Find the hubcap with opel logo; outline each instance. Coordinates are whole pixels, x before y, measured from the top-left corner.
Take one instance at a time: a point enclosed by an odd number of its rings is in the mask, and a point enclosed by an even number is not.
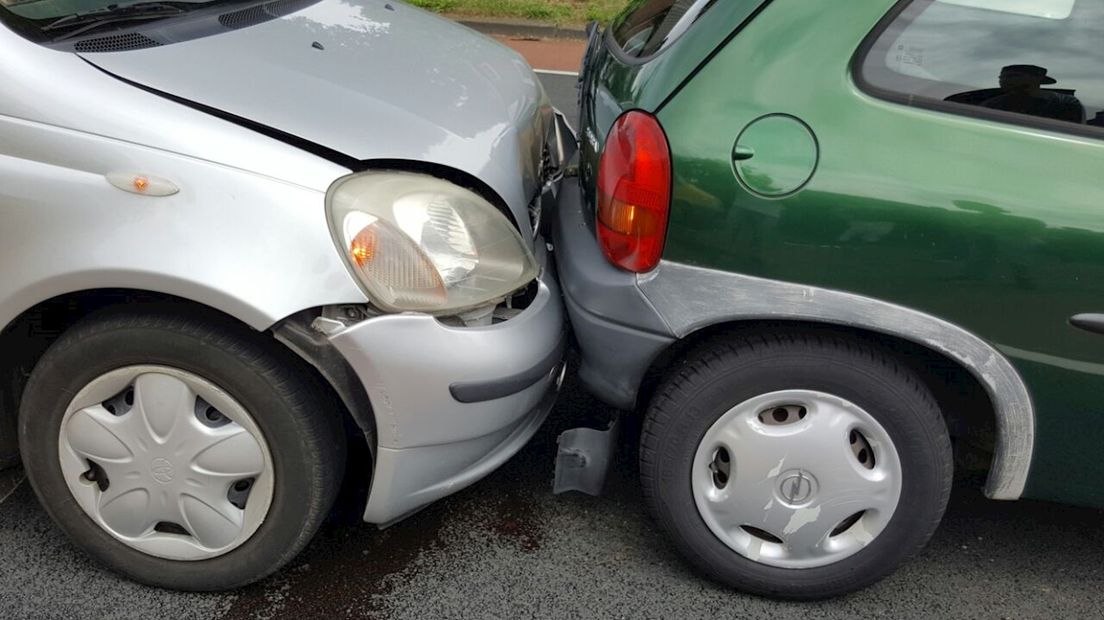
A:
[[[810,390],[787,390],[760,395],[739,404],[722,414],[703,436],[697,448],[691,477],[692,493],[698,512],[712,533],[728,547],[749,560],[779,568],[812,568],[832,564],[861,551],[883,532],[895,512],[901,495],[901,461],[888,433],[876,419],[856,404],[831,394]]]

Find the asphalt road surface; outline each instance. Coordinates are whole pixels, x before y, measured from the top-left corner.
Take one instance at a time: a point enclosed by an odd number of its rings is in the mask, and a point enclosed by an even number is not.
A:
[[[277,576],[238,592],[212,595],[182,594],[139,586],[99,569],[72,547],[42,512],[27,484],[19,485],[0,506],[0,618],[373,618],[711,618],[1098,618],[1104,616],[1104,529],[1101,512],[1035,502],[1003,503],[985,501],[974,489],[957,489],[944,523],[929,548],[891,578],[867,590],[839,600],[808,604],[776,602],[733,593],[698,577],[681,560],[645,514],[637,483],[631,428],[623,440],[623,453],[604,497],[551,495],[552,461],[557,433],[604,410],[570,379],[550,421],[524,451],[490,478],[384,531],[361,524],[328,523],[304,553]],[[544,76],[555,101],[564,111],[573,110],[573,78]],[[0,475],[0,499],[6,494],[13,474]]]
[[[577,91],[577,77],[570,75],[561,75],[542,72],[538,72],[545,89],[553,103],[568,119],[572,126],[577,129],[578,125]]]

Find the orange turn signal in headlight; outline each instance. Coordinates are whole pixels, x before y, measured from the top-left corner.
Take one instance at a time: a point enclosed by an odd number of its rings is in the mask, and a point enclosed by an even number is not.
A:
[[[346,239],[351,237],[348,247],[348,253],[352,263],[359,274],[377,286],[373,298],[390,306],[413,305],[424,307],[442,306],[447,300],[446,286],[438,270],[420,247],[393,225],[388,222],[366,214],[354,212],[345,218]]]
[[[377,237],[372,227],[367,227],[360,231],[352,241],[349,252],[351,257],[356,265],[362,268],[375,257],[377,248]]]

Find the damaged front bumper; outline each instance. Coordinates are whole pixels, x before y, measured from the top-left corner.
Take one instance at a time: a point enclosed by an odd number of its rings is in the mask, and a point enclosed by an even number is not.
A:
[[[330,342],[344,357],[368,392],[375,420],[377,445],[371,489],[363,520],[386,525],[475,482],[497,469],[527,443],[552,408],[564,374],[563,354],[566,341],[564,315],[554,267],[546,252],[541,251],[543,268],[533,300],[522,312],[503,322],[484,327],[452,327],[429,315],[410,313],[373,317],[330,335]]]

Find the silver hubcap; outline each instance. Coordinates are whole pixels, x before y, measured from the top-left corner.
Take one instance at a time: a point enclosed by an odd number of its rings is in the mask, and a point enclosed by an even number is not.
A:
[[[691,483],[697,508],[705,523],[722,542],[744,557],[767,565],[784,568],[812,568],[835,563],[860,551],[884,530],[897,507],[901,491],[901,464],[889,435],[875,419],[853,403],[825,393],[805,390],[790,390],[761,395],[731,408],[706,432],[696,452]]]
[[[79,392],[67,409],[59,432],[59,459],[68,487],[85,513],[115,538],[146,554],[174,560],[198,560],[219,556],[241,545],[257,530],[269,510],[273,493],[273,466],[268,447],[254,420],[234,399],[213,384],[189,372],[161,366],[139,366],[120,369],[99,377]]]

